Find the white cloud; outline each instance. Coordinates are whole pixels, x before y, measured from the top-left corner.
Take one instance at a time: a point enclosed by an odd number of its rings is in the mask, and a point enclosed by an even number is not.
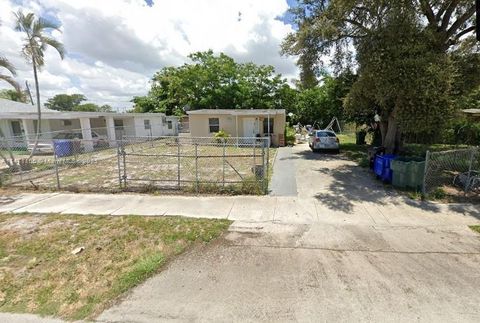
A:
[[[30,0],[18,1],[8,0],[0,2],[0,19],[4,25],[0,29],[0,42],[1,54],[9,58],[18,68],[18,81],[30,80],[31,85],[33,80],[31,69],[20,54],[22,35],[13,31],[14,21],[13,12],[21,8],[26,12],[32,11],[39,15],[59,20],[62,24],[62,33],[53,34],[64,43],[67,50],[67,57],[62,61],[54,50],[47,50],[45,69],[39,74],[43,101],[55,94],[81,92],[93,102],[101,104],[107,103],[117,107],[131,106],[129,102],[133,95],[145,95],[149,88],[149,80],[154,72],[166,66],[179,65],[187,61],[187,55],[193,52],[212,49],[216,52],[225,52],[241,62],[252,61],[259,64],[269,64],[275,66],[277,71],[290,78],[299,74],[292,58],[280,57],[279,44],[292,27],[276,19],[289,8],[285,0],[156,0],[151,8],[142,0]]]

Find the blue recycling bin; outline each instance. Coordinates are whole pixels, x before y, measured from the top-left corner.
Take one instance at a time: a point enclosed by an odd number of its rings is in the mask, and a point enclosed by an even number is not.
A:
[[[390,167],[390,164],[392,160],[396,158],[396,155],[390,154],[386,154],[384,155],[377,155],[375,159],[374,168],[374,173],[381,179],[385,182],[391,183],[392,179],[392,171]]]
[[[64,157],[69,156],[73,154],[73,146],[71,141],[69,140],[54,140],[53,143],[54,148],[54,152],[57,157]]]

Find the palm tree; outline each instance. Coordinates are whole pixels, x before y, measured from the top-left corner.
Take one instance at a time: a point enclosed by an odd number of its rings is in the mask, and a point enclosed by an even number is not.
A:
[[[3,68],[10,72],[12,76],[3,74],[0,73],[0,80],[6,81],[8,83],[14,87],[17,92],[21,93],[21,89],[19,84],[11,77],[16,75],[16,71],[13,65],[4,57],[0,57],[0,68]]]
[[[33,67],[36,95],[37,111],[38,115],[37,122],[35,143],[30,156],[31,158],[34,152],[35,152],[41,130],[41,109],[39,85],[37,72],[45,65],[44,57],[44,53],[47,48],[50,47],[54,48],[59,54],[62,60],[65,52],[63,44],[50,36],[47,32],[47,30],[55,30],[60,31],[60,26],[52,22],[41,17],[36,18],[33,13],[24,14],[21,10],[15,13],[16,19],[16,26],[14,30],[25,33],[24,43],[22,49],[22,53],[27,60]]]

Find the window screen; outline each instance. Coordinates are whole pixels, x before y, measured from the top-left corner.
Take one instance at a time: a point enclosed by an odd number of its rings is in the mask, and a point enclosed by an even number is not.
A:
[[[144,129],[147,130],[151,129],[151,127],[150,120],[144,120]]]
[[[219,132],[219,118],[209,118],[209,131],[210,133]]]
[[[264,118],[263,121],[263,133],[265,134],[269,134],[273,133],[274,125],[274,120],[273,118],[267,119],[269,118]]]

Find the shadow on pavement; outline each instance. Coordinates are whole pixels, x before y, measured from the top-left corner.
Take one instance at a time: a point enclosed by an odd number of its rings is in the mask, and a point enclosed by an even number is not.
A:
[[[324,153],[314,153],[308,150],[295,152],[291,158],[310,160],[325,161],[325,166],[320,168],[317,166],[323,166],[322,163],[316,163],[311,166],[314,171],[321,174],[318,179],[312,178],[312,181],[317,180],[323,180],[329,183],[327,187],[318,192],[314,196],[321,204],[331,209],[348,213],[353,213],[355,204],[365,202],[376,203],[380,205],[399,205],[404,204],[427,211],[436,212],[440,210],[437,204],[433,203],[413,200],[400,194],[393,187],[388,187],[383,183],[375,178],[371,171],[352,163],[342,163],[342,161],[352,161],[342,154]]]

